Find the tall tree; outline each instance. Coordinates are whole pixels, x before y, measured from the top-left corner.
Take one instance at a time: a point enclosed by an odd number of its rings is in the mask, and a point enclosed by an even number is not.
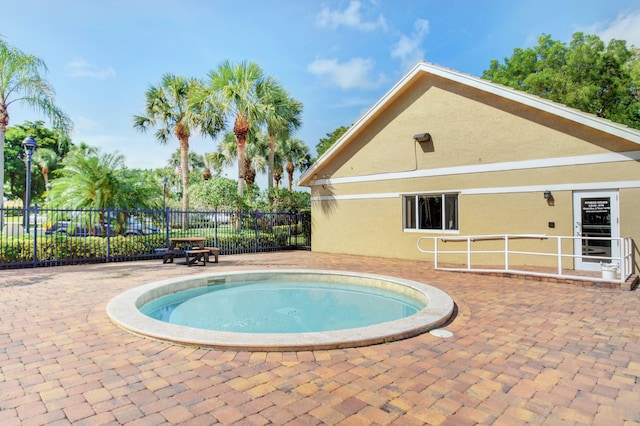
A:
[[[225,133],[221,142],[219,143],[217,151],[210,153],[206,153],[205,156],[206,162],[210,164],[219,175],[225,167],[233,165],[237,155],[237,142],[233,133],[228,132]]]
[[[276,146],[276,140],[282,141],[292,136],[293,131],[300,127],[301,123],[301,116],[303,107],[302,103],[292,98],[282,86],[275,79],[269,78],[263,92],[263,101],[265,104],[265,118],[269,143],[268,162],[268,188],[272,188],[274,184],[274,170]]]
[[[483,78],[546,98],[589,113],[621,123],[640,130],[640,50],[635,48],[628,49],[625,41],[613,40],[606,44],[596,36],[579,33],[574,33],[571,42],[568,46],[560,41],[552,40],[550,35],[542,35],[538,40],[538,45],[533,48],[524,49],[516,48],[512,56],[504,59],[504,64],[492,59],[489,69],[484,71]]]
[[[202,169],[205,167],[205,162],[203,156],[192,151],[189,151],[188,156],[189,171],[193,170]],[[182,155],[181,149],[179,148],[172,153],[170,158],[168,161],[169,167],[170,165],[175,171],[176,167],[181,167]]]
[[[213,137],[220,131],[223,125],[222,116],[213,110],[204,111],[195,107],[192,101],[192,97],[201,87],[201,83],[196,79],[191,79],[167,73],[162,78],[158,85],[152,85],[145,94],[145,115],[134,116],[134,128],[144,132],[150,128],[159,126],[155,134],[156,139],[162,144],[167,144],[172,134],[178,139],[181,153],[181,167],[183,194],[182,199],[182,210],[187,211],[189,207],[188,189],[189,183],[189,140],[193,132],[198,131],[203,134]],[[188,228],[188,217],[183,215],[183,228]]]
[[[265,79],[263,70],[259,65],[253,62],[242,62],[235,64],[225,60],[215,71],[209,72],[206,84],[207,89],[203,98],[206,103],[220,105],[226,120],[234,119],[233,132],[237,141],[238,180],[237,185],[238,196],[242,196],[244,192],[245,180],[245,153],[247,137],[252,126],[263,122],[265,115],[263,97],[262,93],[265,88]]]
[[[331,132],[326,134],[325,138],[321,138],[316,145],[316,149],[318,157],[319,157],[335,143],[348,129],[346,126],[341,126]]]
[[[288,187],[289,191],[292,191],[293,181],[293,176],[295,169],[303,171],[310,167],[311,160],[308,147],[300,139],[288,138],[280,146],[282,156],[286,162],[285,169],[288,175]]]
[[[254,183],[257,172],[263,172],[266,170],[269,145],[268,138],[258,129],[249,131],[246,144],[244,165],[245,173],[245,185],[249,186]],[[237,159],[238,152],[237,145],[237,141],[233,133],[230,132],[225,134],[224,138],[220,143],[216,152],[205,154],[207,160],[213,167],[219,173],[224,167],[232,165]]]
[[[268,170],[268,160],[270,147],[269,138],[258,128],[250,131],[248,139],[251,142],[247,144],[245,159],[245,182],[247,186],[253,185],[255,182],[256,176],[258,172],[263,173]]]
[[[6,130],[9,124],[9,107],[14,103],[29,107],[45,114],[51,121],[54,127],[61,129],[65,133],[71,132],[72,124],[70,118],[54,103],[55,91],[45,77],[47,70],[46,64],[39,58],[34,55],[25,53],[9,45],[4,41],[0,39],[0,208],[3,208],[4,192],[4,146]],[[2,217],[0,217],[0,228],[2,225]]]

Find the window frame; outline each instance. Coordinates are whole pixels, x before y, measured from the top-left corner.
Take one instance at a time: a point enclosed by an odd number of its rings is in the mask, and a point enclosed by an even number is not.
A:
[[[460,234],[460,211],[459,204],[460,192],[425,192],[423,193],[412,193],[402,194],[402,221],[403,231],[408,232],[435,233],[445,233]],[[440,228],[420,228],[420,203],[419,201],[421,197],[431,197],[435,198],[440,197],[442,209],[440,219],[442,224]],[[448,210],[447,209],[447,197],[455,196],[455,210],[454,215],[455,225],[455,229],[446,229],[446,222]],[[409,206],[415,210],[410,218],[407,214]],[[412,227],[408,227],[408,219],[410,219]]]

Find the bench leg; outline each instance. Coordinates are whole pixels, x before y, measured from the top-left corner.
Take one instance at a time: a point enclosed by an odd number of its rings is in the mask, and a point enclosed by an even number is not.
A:
[[[206,261],[208,261],[208,254],[204,253],[195,253],[191,259],[187,258],[187,265],[190,266],[194,265],[199,261],[201,261],[203,266],[207,265],[206,264]]]
[[[209,253],[207,257],[207,262],[216,263],[218,263],[219,251],[220,253],[219,249],[209,249]],[[213,262],[210,261],[211,257],[212,255],[214,258]]]

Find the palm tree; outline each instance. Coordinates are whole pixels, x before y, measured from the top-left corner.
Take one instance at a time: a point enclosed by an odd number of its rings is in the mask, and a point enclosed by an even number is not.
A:
[[[189,151],[188,156],[188,162],[190,171],[198,169],[204,169],[205,165],[204,157],[192,151]],[[181,167],[181,161],[182,155],[181,150],[179,147],[171,156],[168,162],[169,166],[174,169],[177,167]]]
[[[264,120],[264,108],[261,96],[265,82],[264,73],[260,66],[252,62],[241,62],[235,65],[226,60],[215,71],[211,71],[208,75],[206,97],[209,103],[222,105],[225,118],[234,120],[233,132],[237,140],[238,184],[238,195],[242,196],[244,192],[245,180],[245,153],[247,136],[252,126]]]
[[[213,109],[204,110],[195,106],[192,101],[192,97],[201,89],[201,83],[196,79],[189,79],[169,73],[162,77],[160,84],[150,87],[146,93],[145,115],[134,116],[134,127],[141,131],[145,131],[152,127],[161,126],[154,135],[161,144],[166,144],[172,134],[178,139],[180,146],[182,183],[183,187],[182,210],[187,211],[189,207],[188,191],[189,177],[189,139],[194,131],[213,137],[223,128],[222,116],[214,109],[215,105],[213,103],[208,106]],[[183,215],[183,229],[188,227],[188,217]]]
[[[221,174],[224,168],[233,164],[237,155],[237,141],[234,134],[231,132],[224,133],[224,135],[222,140],[218,146],[218,150],[214,152],[205,154],[205,161],[212,166],[215,171],[219,174]]]
[[[266,107],[265,118],[269,140],[268,165],[268,188],[272,188],[274,184],[274,175],[276,144],[276,139],[285,140],[291,136],[292,132],[301,126],[301,115],[303,107],[302,103],[292,98],[281,85],[276,82],[275,79],[267,79],[267,83],[263,91],[263,101]]]
[[[269,141],[266,135],[258,129],[250,131],[249,136],[250,143],[247,145],[245,159],[245,181],[247,186],[252,185],[255,181],[255,177],[258,172],[263,173],[267,170],[269,150]]]
[[[292,192],[293,174],[297,167],[297,169],[302,171],[309,167],[310,163],[310,156],[308,147],[299,139],[291,138],[287,138],[280,146],[282,156],[286,162],[285,168],[288,174],[288,190]]]
[[[105,222],[104,211],[109,209],[114,210],[131,210],[155,207],[157,184],[149,179],[141,179],[140,175],[133,172],[125,167],[125,157],[118,153],[108,153],[104,154],[97,148],[90,149],[76,148],[69,152],[62,161],[63,168],[57,169],[54,173],[60,177],[52,181],[47,203],[55,207],[62,206],[73,209],[90,209],[99,211],[99,224],[105,232]]]
[[[53,149],[47,148],[41,148],[36,150],[33,156],[34,161],[41,169],[44,180],[46,190],[50,189],[49,178],[49,173],[58,166],[59,159],[57,153]]]
[[[247,143],[245,151],[245,159],[244,163],[245,175],[245,184],[250,185],[254,183],[257,172],[263,172],[266,170],[268,150],[268,142],[264,134],[259,129],[256,131],[251,130],[247,136]],[[232,165],[237,158],[237,141],[234,134],[230,132],[226,133],[216,152],[204,154],[207,161],[219,174],[224,167]]]
[[[52,122],[53,126],[60,129],[66,134],[72,130],[72,121],[54,103],[55,92],[53,88],[45,78],[47,70],[46,64],[39,58],[33,55],[25,53],[0,40],[0,208],[3,208],[4,192],[4,146],[6,130],[9,124],[9,106],[16,103],[30,107],[45,114]],[[2,225],[2,218],[0,214],[0,228]]]

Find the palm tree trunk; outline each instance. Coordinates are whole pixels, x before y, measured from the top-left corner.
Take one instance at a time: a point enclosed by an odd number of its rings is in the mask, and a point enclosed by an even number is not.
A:
[[[4,211],[2,210],[4,207],[4,151],[6,128],[8,124],[9,120],[5,105],[0,104],[0,214],[0,230],[2,230],[4,223]]]
[[[295,167],[292,161],[288,161],[286,166],[286,170],[288,174],[288,188],[291,193],[292,190],[293,175],[295,168]]]
[[[238,181],[237,192],[239,197],[243,197],[244,193],[245,179],[245,158],[246,140],[250,127],[249,121],[243,116],[240,115],[236,117],[234,128],[234,132],[237,141],[238,161]]]
[[[268,189],[273,188],[274,182],[274,173],[275,151],[275,135],[269,135],[269,142],[268,165]]]
[[[50,187],[49,182],[48,176],[49,170],[46,168],[42,168],[42,172],[44,180],[45,185],[45,189],[48,191]]]
[[[245,139],[238,139],[238,179],[237,190],[238,196],[242,197],[244,195],[245,177],[245,143],[246,143]]]
[[[188,229],[188,216],[187,212],[189,208],[189,197],[188,193],[189,183],[189,168],[188,155],[189,151],[188,138],[184,137],[180,140],[181,162],[182,192],[182,208],[183,212],[182,219],[182,227],[184,230]]]

